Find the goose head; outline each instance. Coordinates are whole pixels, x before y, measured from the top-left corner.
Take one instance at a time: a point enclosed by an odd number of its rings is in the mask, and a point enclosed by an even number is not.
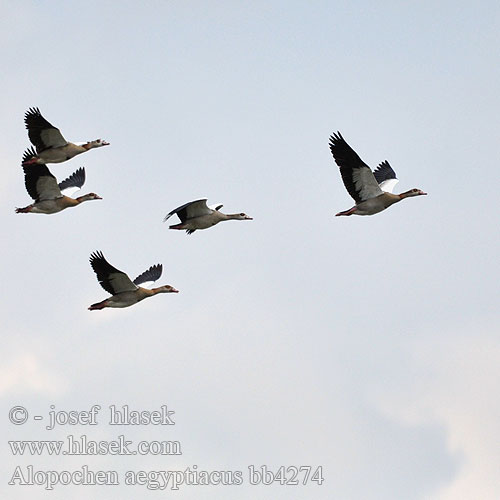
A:
[[[419,189],[415,188],[403,193],[402,193],[399,195],[401,199],[402,198],[411,197],[423,195],[427,195],[428,194]]]
[[[84,147],[87,149],[97,148],[100,147],[109,145],[110,143],[107,142],[101,139],[97,139],[97,140],[87,142]]]
[[[156,293],[179,293],[179,291],[173,287],[169,285],[164,285],[157,288],[151,289]]]
[[[249,216],[244,213],[240,213],[238,214],[233,214],[230,216],[232,219],[239,220],[253,220],[253,218]]]
[[[94,200],[101,200],[102,198],[96,194],[94,193],[89,193],[80,197],[76,198],[80,203],[85,201]]]

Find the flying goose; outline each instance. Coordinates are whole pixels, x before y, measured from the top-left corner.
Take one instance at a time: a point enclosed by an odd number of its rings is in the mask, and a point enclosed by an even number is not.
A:
[[[153,282],[160,278],[162,271],[162,264],[156,264],[141,274],[133,281],[123,272],[110,265],[99,250],[91,254],[90,263],[94,271],[101,286],[112,296],[100,302],[91,305],[88,310],[99,310],[107,307],[122,308],[130,306],[148,297],[161,293],[178,293],[178,290],[169,285],[166,285],[150,289],[141,287],[138,285],[148,282]]]
[[[374,173],[347,143],[339,132],[330,137],[330,149],[335,161],[340,168],[340,172],[345,186],[347,190],[356,203],[351,209],[337,213],[336,216],[363,215],[373,215],[383,210],[405,198],[428,194],[418,189],[413,189],[400,194],[392,194],[392,190],[397,181],[394,172],[387,161],[382,162]]]
[[[170,229],[186,230],[187,234],[192,234],[196,230],[209,228],[222,221],[229,220],[254,220],[244,213],[234,214],[225,214],[219,211],[223,205],[214,205],[210,207],[206,204],[207,198],[187,203],[173,210],[164,217],[164,222],[168,220],[172,215],[177,214],[181,222],[180,224],[169,226]]]
[[[37,154],[28,160],[29,164],[61,163],[74,157],[91,149],[109,145],[106,141],[99,139],[79,145],[71,143],[66,141],[59,130],[48,122],[41,114],[39,108],[30,108],[25,114],[25,123],[30,141],[36,148]]]
[[[58,184],[56,179],[50,172],[46,165],[29,163],[29,160],[37,155],[32,148],[25,151],[23,157],[23,167],[25,178],[25,184],[28,194],[36,201],[32,204],[23,208],[16,208],[15,213],[34,213],[51,214],[56,213],[70,207],[74,207],[85,201],[103,199],[94,193],[90,193],[75,199],[69,196],[80,189],[83,185],[85,181],[85,171],[83,167],[79,169],[66,179]]]

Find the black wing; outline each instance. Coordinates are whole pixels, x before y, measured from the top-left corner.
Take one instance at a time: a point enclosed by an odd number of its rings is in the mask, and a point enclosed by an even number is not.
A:
[[[339,132],[330,136],[330,149],[335,161],[339,167],[343,182],[347,190],[356,203],[375,197],[383,193],[378,185],[370,168],[366,165],[352,148],[346,142]]]
[[[29,147],[24,151],[22,159],[22,164],[35,157],[37,157],[37,153],[33,147]]]
[[[381,163],[373,173],[378,184],[382,183],[384,181],[391,179],[397,179],[395,172],[390,165],[387,160],[386,160]]]
[[[25,186],[29,195],[35,202],[52,199],[60,198],[62,195],[58,186],[56,178],[52,175],[45,164],[30,164],[26,165],[22,164],[25,177]],[[37,155],[33,148],[28,148],[23,155],[23,163]]]
[[[70,188],[80,188],[84,185],[86,178],[85,174],[85,170],[82,166],[66,179],[59,183],[59,187],[61,191]]]
[[[28,130],[28,135],[31,142],[36,148],[37,152],[39,153],[47,149],[59,147],[67,145],[67,142],[58,129],[49,123],[41,114],[39,108],[30,108],[25,114],[25,125]]]
[[[90,263],[97,276],[97,278],[102,287],[108,292],[113,295],[126,291],[133,291],[137,289],[137,287],[125,273],[115,268],[108,262],[100,251],[92,252],[90,259]]]
[[[135,278],[133,282],[136,286],[149,281],[154,281],[158,280],[161,276],[162,272],[162,264],[158,264],[152,266],[147,270]]]
[[[213,211],[207,207],[206,203],[207,199],[201,199],[195,201],[189,202],[173,210],[165,216],[164,221],[170,218],[172,215],[177,214],[182,223],[191,218],[209,214]]]

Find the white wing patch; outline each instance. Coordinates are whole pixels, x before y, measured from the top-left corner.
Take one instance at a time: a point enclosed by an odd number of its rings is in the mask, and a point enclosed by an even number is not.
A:
[[[388,179],[384,181],[383,181],[379,184],[380,188],[385,192],[392,193],[396,184],[399,182],[398,179]]]
[[[81,167],[71,175],[60,183],[59,182],[59,187],[64,195],[69,196],[81,189],[85,182],[86,175],[85,174],[85,168]]]
[[[71,187],[68,187],[62,190],[61,191],[62,194],[69,197],[72,197],[73,194],[80,190],[80,188],[79,188],[75,186]]]

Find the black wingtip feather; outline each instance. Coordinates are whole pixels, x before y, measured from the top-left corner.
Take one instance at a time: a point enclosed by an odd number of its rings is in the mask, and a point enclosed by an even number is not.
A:
[[[339,164],[338,160],[342,160],[347,156],[352,154],[357,155],[347,143],[339,131],[338,131],[330,136],[329,143],[330,150],[337,164]]]
[[[92,266],[93,268],[93,263],[97,260],[101,260],[99,259],[105,260],[104,256],[102,252],[98,250],[93,252],[92,253],[89,259],[90,263]]]
[[[36,151],[34,147],[29,147],[24,151],[22,159],[22,163],[24,163],[27,161],[28,161],[33,158],[38,156]]]
[[[76,187],[80,188],[84,185],[86,178],[85,170],[84,167],[81,167],[72,174],[70,176],[59,183],[59,189],[63,190],[70,187]]]
[[[395,172],[392,168],[387,160],[383,160],[385,161],[381,162],[374,172],[373,172],[377,182],[380,183],[386,180],[393,179],[397,179]]]
[[[32,147],[24,151],[23,156],[22,166],[24,173],[26,190],[32,199],[39,201],[40,194],[38,191],[37,186],[38,180],[42,177],[49,177],[53,179],[56,184],[57,182],[45,164],[29,163],[24,163],[34,157],[38,157],[35,151]]]
[[[162,274],[163,268],[162,264],[155,264],[135,278],[133,282],[137,286],[145,282],[150,281],[156,281],[160,278]]]
[[[363,169],[367,169],[371,171],[367,165],[363,162],[359,156],[345,140],[339,131],[331,135],[329,144],[332,155],[339,168],[344,185],[352,198],[358,203],[362,200],[353,179],[354,172]]]
[[[108,262],[103,255],[102,251],[94,251],[91,255],[89,260],[92,268],[96,274],[98,280],[100,284],[105,290],[113,295],[115,291],[112,284],[109,280],[109,275],[113,273],[117,273],[126,274],[121,271],[117,269]]]
[[[35,117],[35,119],[40,117],[43,118],[40,111],[38,107],[30,107],[25,113],[24,120],[26,128],[28,128],[32,124],[30,123]]]
[[[329,146],[333,157],[338,166],[342,169],[344,168],[348,169],[357,168],[368,168],[358,155],[345,140],[339,131],[338,131],[330,136]]]
[[[334,143],[338,141],[344,141],[344,139],[340,132],[338,131],[336,132],[334,132],[330,137],[330,144]]]

